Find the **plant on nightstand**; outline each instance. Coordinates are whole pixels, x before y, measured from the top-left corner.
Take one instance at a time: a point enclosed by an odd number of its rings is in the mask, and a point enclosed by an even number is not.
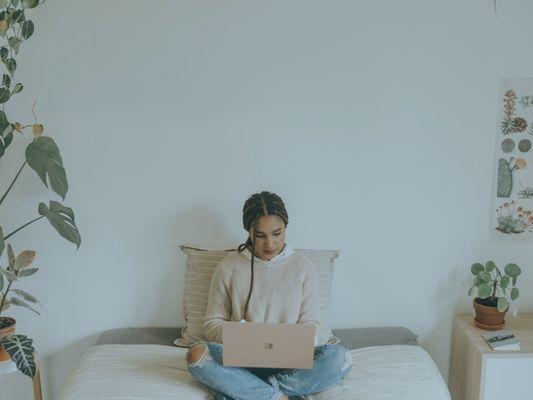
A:
[[[23,136],[26,130],[31,130],[31,139],[25,150],[25,159],[10,184],[5,186],[4,193],[0,198],[1,205],[26,166],[32,169],[38,176],[44,185],[64,199],[68,190],[67,178],[58,147],[51,137],[43,135],[44,127],[37,120],[34,108],[33,113],[34,119],[32,123],[11,122],[5,112],[5,104],[23,90],[23,85],[15,80],[15,73],[17,66],[15,59],[21,45],[33,35],[34,23],[27,17],[26,12],[40,5],[44,0],[0,0],[0,65],[5,68],[0,84],[0,159],[8,151],[15,136]],[[32,264],[36,254],[34,250],[23,250],[17,256],[8,240],[16,233],[41,219],[46,218],[55,230],[64,238],[79,247],[81,239],[75,223],[73,210],[52,199],[49,204],[39,203],[36,217],[8,233],[4,232],[0,225],[0,257],[5,253],[7,261],[0,266],[0,362],[12,360],[20,371],[33,378],[36,372],[32,339],[20,334],[14,335],[16,323],[14,318],[3,316],[4,312],[13,306],[25,307],[37,313],[33,305],[39,302],[34,296],[19,288],[15,288],[22,278],[28,277],[39,271]]]
[[[505,266],[503,274],[493,261],[489,261],[484,265],[480,263],[476,263],[471,266],[471,272],[474,276],[473,283],[468,292],[468,296],[475,296],[473,303],[476,316],[475,319],[475,325],[482,329],[491,330],[498,330],[503,328],[505,324],[505,315],[509,307],[510,300],[513,301],[519,297],[519,290],[516,286],[518,276],[522,273],[518,265],[510,263]]]

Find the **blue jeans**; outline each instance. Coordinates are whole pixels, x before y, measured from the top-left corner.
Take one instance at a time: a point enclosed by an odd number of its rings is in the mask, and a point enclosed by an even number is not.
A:
[[[199,342],[206,345],[205,350],[198,360],[188,365],[188,369],[194,378],[216,392],[215,400],[277,400],[285,394],[290,398],[298,398],[303,395],[320,392],[341,382],[351,369],[352,360],[349,351],[340,345],[323,345],[315,347],[314,356],[314,366],[310,369],[278,369],[227,367],[222,365],[223,346],[217,343],[209,342]]]

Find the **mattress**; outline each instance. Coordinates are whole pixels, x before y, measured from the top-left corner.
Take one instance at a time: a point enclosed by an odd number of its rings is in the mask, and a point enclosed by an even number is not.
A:
[[[109,344],[94,346],[86,351],[64,388],[59,400],[198,400],[213,399],[207,389],[193,380],[187,369],[185,358],[187,349],[160,345],[124,345]],[[421,347],[405,345],[391,345],[370,347],[350,350],[353,358],[352,370],[342,383],[326,391],[307,397],[313,400],[359,400],[450,400],[450,395],[442,378],[432,359]]]

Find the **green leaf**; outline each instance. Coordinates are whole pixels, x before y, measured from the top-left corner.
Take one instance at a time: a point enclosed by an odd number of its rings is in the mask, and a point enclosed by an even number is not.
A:
[[[68,190],[68,185],[65,170],[62,163],[62,159],[58,148],[54,141],[50,137],[42,136],[30,143],[26,149],[26,159],[31,168],[37,173],[43,183],[48,187],[47,176],[50,182],[51,189],[64,199]]]
[[[510,283],[510,279],[507,275],[503,275],[499,283],[501,288],[504,289],[508,287]]]
[[[13,272],[14,270],[15,257],[14,252],[11,245],[9,243],[7,246],[8,262],[9,264],[8,269]]]
[[[497,303],[497,308],[499,312],[503,312],[508,308],[509,304],[507,298],[503,297],[499,297]]]
[[[1,47],[0,50],[0,59],[4,62],[9,54],[9,51],[7,47]]]
[[[22,9],[16,9],[12,14],[12,20],[15,22],[20,23],[24,21],[25,19],[24,10]]]
[[[492,261],[488,261],[485,265],[485,267],[486,271],[491,272],[493,269],[494,271],[495,266],[496,266],[494,262]]]
[[[4,278],[4,276],[1,272],[0,274],[0,292],[2,292],[4,288],[5,281]],[[2,311],[1,309],[0,312]]]
[[[490,272],[485,271],[481,271],[479,274],[479,276],[484,283],[488,283],[491,282],[492,278],[492,276]]]
[[[0,87],[0,104],[8,101],[10,97],[10,91],[4,87]]]
[[[489,297],[492,293],[492,287],[489,285],[485,284],[481,284],[478,288],[478,296],[481,298],[485,298]]]
[[[9,58],[5,60],[5,64],[8,70],[11,75],[15,72],[17,66],[16,62],[13,58]]]
[[[12,0],[12,6],[15,8],[17,8],[20,2],[19,0]]]
[[[39,214],[45,216],[61,236],[73,243],[79,248],[81,242],[81,238],[75,223],[75,218],[72,209],[64,206],[58,202],[50,201],[49,209],[42,201],[39,205],[38,210]]]
[[[15,271],[26,268],[30,266],[34,260],[36,253],[35,251],[31,250],[24,250],[17,256],[15,260],[14,267]]]
[[[468,296],[471,296],[469,297],[473,296],[475,288],[475,286],[471,286],[468,291]]]
[[[504,269],[506,274],[511,277],[516,277],[520,275],[521,273],[521,269],[516,264],[512,263],[505,265],[505,269]]]
[[[22,6],[25,8],[34,8],[39,5],[39,0],[22,0]]]
[[[34,312],[39,315],[41,314],[30,305],[24,301],[20,299],[15,297],[11,297],[9,301],[11,302],[9,303],[15,306],[18,306],[26,308]]]
[[[2,268],[0,268],[0,273],[1,273],[11,282],[16,281],[18,280],[17,275],[16,275],[12,272],[6,269]]]
[[[2,255],[5,248],[5,244],[3,232],[2,228],[0,226],[0,256]]]
[[[33,379],[36,373],[36,366],[34,356],[35,350],[32,344],[34,342],[26,336],[16,334],[2,339],[2,344],[4,348],[9,354],[19,370],[27,376]]]
[[[476,263],[471,266],[471,271],[473,275],[477,275],[482,271],[485,269],[481,263]]]
[[[18,54],[19,49],[20,45],[23,42],[17,37],[13,36],[9,38],[8,42],[10,46],[15,52],[15,54]]]
[[[11,83],[11,79],[9,75],[7,74],[3,74],[3,80],[2,78],[3,85],[9,88],[9,87]]]
[[[511,290],[511,300],[516,300],[519,296],[519,289],[515,287]]]
[[[36,273],[39,269],[40,268],[26,268],[28,269],[24,269],[19,272],[19,277],[25,277],[30,276]]]
[[[26,20],[22,25],[22,35],[25,40],[29,39],[32,35],[34,31],[34,25],[32,21],[30,20]]]
[[[13,94],[16,94],[22,91],[23,89],[23,85],[21,83],[17,83],[14,88],[13,90]]]
[[[36,304],[40,304],[39,300],[37,298],[30,294],[20,289],[10,289],[10,291],[15,293],[19,296],[26,300]]]

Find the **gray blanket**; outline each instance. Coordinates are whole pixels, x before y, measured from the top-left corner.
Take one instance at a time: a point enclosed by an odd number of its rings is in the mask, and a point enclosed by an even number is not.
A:
[[[350,349],[372,346],[401,344],[404,345],[418,345],[417,336],[410,330],[404,327],[373,327],[369,328],[334,329],[333,333],[342,341],[338,344]],[[172,345],[174,340],[180,335],[181,328],[173,327],[166,328],[158,327],[150,327],[146,328],[125,328],[108,330],[103,332],[95,345],[110,344],[145,344]]]

